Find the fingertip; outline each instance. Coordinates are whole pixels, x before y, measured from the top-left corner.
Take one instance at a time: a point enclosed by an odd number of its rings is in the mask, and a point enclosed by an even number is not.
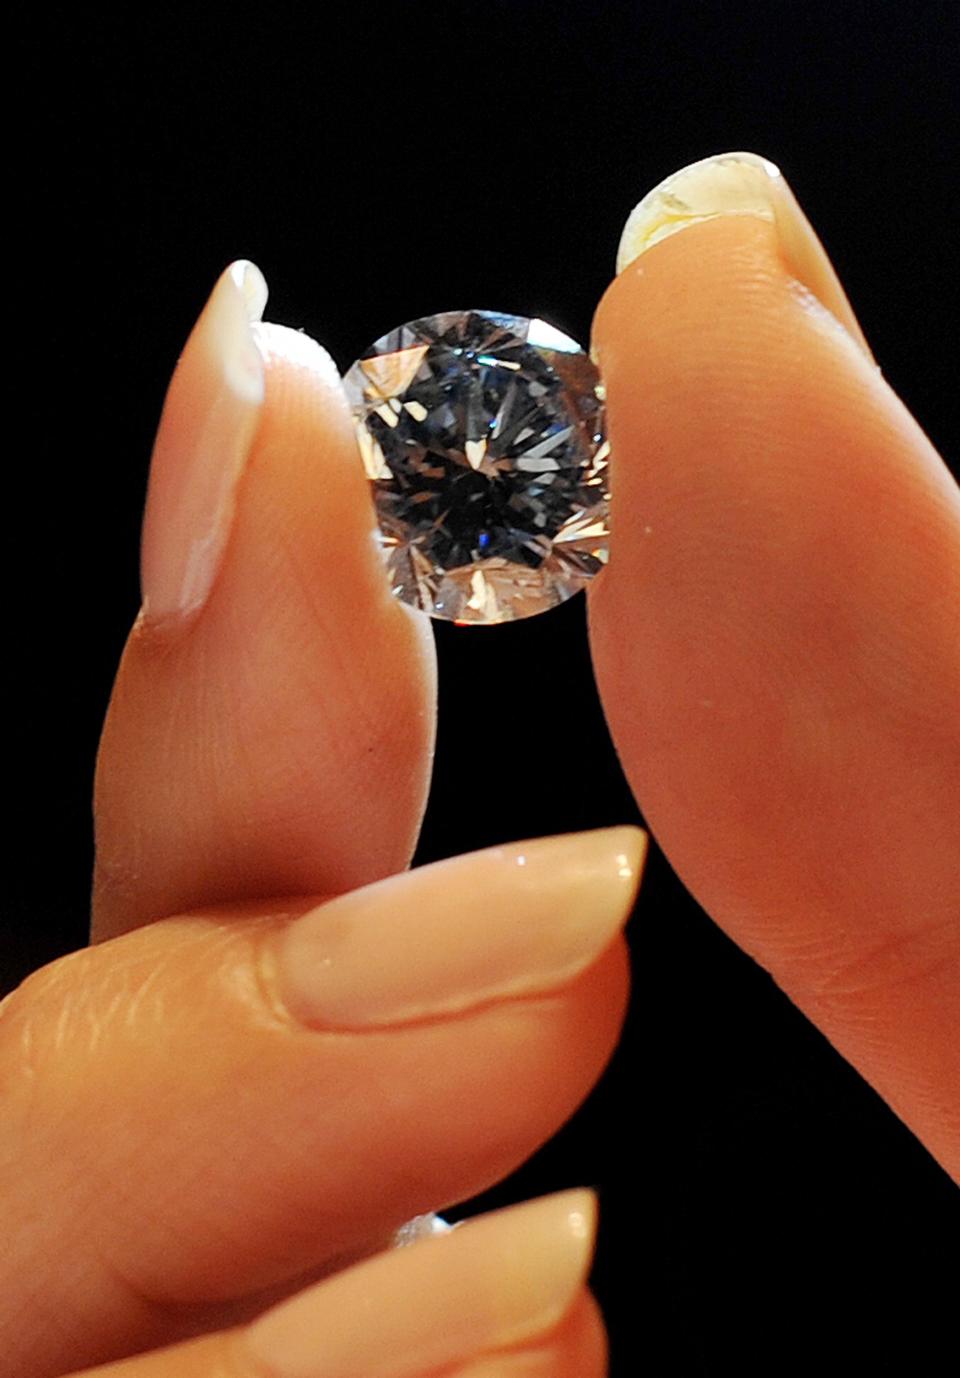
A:
[[[740,151],[709,156],[670,174],[642,198],[627,219],[617,252],[618,274],[661,241],[712,219],[746,218],[768,222],[775,231],[778,255],[784,268],[850,334],[868,357],[872,357],[860,326],[829,257],[778,165],[752,152]]]
[[[851,334],[787,268],[773,222],[745,214],[708,218],[658,242],[635,259],[611,285],[598,308],[593,334],[607,393],[613,515],[609,568],[589,595],[590,637],[600,691],[618,753],[654,833],[681,878],[713,917],[801,1003],[811,1005],[822,1028],[937,1149],[944,1139],[935,1110],[955,1051],[944,1047],[935,982],[921,971],[915,977],[929,1004],[866,1035],[847,992],[826,1011],[811,993],[838,971],[859,970],[877,948],[891,949],[906,972],[929,933],[955,918],[959,770],[956,704],[960,698],[960,491],[920,427]],[[893,1012],[898,1001],[886,989],[881,1002]]]
[[[141,620],[127,645],[102,739],[97,770],[97,868],[94,909],[98,937],[193,906],[279,893],[337,893],[403,868],[410,860],[426,799],[434,738],[435,656],[430,627],[393,597],[375,534],[373,507],[337,365],[323,345],[289,326],[244,323],[264,368],[265,393],[231,499],[229,528],[218,548],[216,575],[176,637],[166,636],[157,621]],[[220,462],[214,433],[208,468]],[[228,284],[240,303],[240,290],[228,271]]]
[[[322,344],[303,330],[272,322],[257,322],[253,328],[254,337],[262,354],[275,368],[304,373],[335,392],[340,391],[340,372],[332,356]]]
[[[229,274],[239,290],[245,305],[249,321],[254,324],[262,321],[269,295],[269,289],[265,277],[257,265],[248,259],[238,259],[229,265]]]

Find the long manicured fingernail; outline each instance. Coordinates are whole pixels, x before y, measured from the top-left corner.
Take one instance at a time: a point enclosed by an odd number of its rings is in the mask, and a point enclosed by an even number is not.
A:
[[[144,618],[155,622],[181,619],[203,607],[215,579],[232,523],[236,486],[246,461],[264,397],[264,365],[250,325],[261,318],[267,297],[267,286],[257,266],[242,259],[230,265],[219,278],[187,342],[168,389],[152,456],[141,551],[141,578]]]
[[[869,348],[829,258],[777,165],[750,152],[735,152],[707,157],[672,174],[644,196],[629,216],[620,241],[616,265],[618,274],[662,239],[705,220],[728,215],[753,215],[772,223],[776,228],[782,256],[793,276],[834,315],[870,356]]]
[[[618,827],[489,849],[406,872],[330,901],[297,920],[283,933],[274,956],[273,983],[288,1010],[304,1022],[329,1028],[368,1028],[454,1014],[478,1004],[552,989],[575,977],[601,954],[629,917],[645,853],[647,835],[634,827]]]
[[[280,1378],[404,1378],[439,1372],[489,1351],[529,1342],[560,1323],[588,1274],[595,1235],[596,1205],[592,1192],[577,1189],[476,1218],[448,1233],[364,1262],[278,1306],[253,1323],[244,1340],[256,1368]]]

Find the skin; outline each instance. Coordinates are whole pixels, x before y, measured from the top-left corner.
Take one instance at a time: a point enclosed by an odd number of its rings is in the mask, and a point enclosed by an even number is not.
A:
[[[468,1195],[502,1176],[549,1136],[589,1090],[617,1041],[628,983],[622,937],[562,988],[380,1033],[330,1035],[271,1017],[263,992],[247,979],[253,952],[295,913],[403,868],[412,853],[431,762],[434,673],[429,635],[374,577],[365,542],[369,513],[343,401],[332,379],[286,350],[281,328],[266,327],[266,397],[223,565],[208,603],[181,628],[135,626],[121,664],[97,770],[96,946],[38,972],[2,1007],[0,1054],[5,1100],[0,1147],[8,1225],[0,1300],[0,1374],[50,1375],[105,1364],[119,1377],[255,1375],[242,1339],[246,1318],[385,1243],[404,1218]],[[613,284],[599,308],[593,337],[607,383],[617,511],[612,565],[589,596],[591,640],[600,690],[620,757],[651,825],[679,874],[720,925],[754,955],[913,1129],[948,1171],[960,1179],[960,637],[960,497],[941,460],[860,348],[790,276],[769,224],[743,216],[701,223],[657,245]],[[598,1378],[604,1371],[603,1328],[581,1282],[541,1334],[463,1358],[450,1378]],[[373,1326],[402,1289],[396,1270],[372,1290]],[[297,461],[307,445],[324,460],[306,479]],[[334,1324],[318,1289],[313,1324]],[[384,1126],[383,1087],[397,1091]]]

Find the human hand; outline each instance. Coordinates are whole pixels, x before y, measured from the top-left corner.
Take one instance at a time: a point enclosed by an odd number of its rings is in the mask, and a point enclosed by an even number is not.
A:
[[[516,1361],[528,1375],[601,1371],[603,1326],[584,1285],[594,1231],[591,1193],[563,1195],[464,1227],[438,1248],[394,1250],[317,1288],[316,1280],[387,1246],[405,1220],[483,1190],[527,1158],[581,1102],[614,1048],[626,1002],[628,965],[622,936],[641,862],[644,835],[630,828],[511,846],[406,873],[430,774],[434,716],[433,638],[427,623],[392,599],[372,538],[369,498],[337,372],[319,346],[284,326],[261,327],[254,350],[242,288],[260,285],[256,270],[222,277],[178,364],[156,443],[144,535],[144,608],[123,655],[101,744],[96,783],[97,865],[92,926],[97,944],[40,970],[6,1001],[0,1020],[5,1218],[11,1246],[4,1270],[0,1373],[35,1378],[121,1358],[116,1372],[214,1375],[479,1372]],[[295,1310],[245,1327],[248,1318],[296,1292]]]
[[[531,923],[581,886],[577,931],[596,940],[550,968],[501,965],[474,1010],[414,1008],[413,1023],[356,1034],[349,1011],[362,986],[330,1017],[322,996],[285,995],[320,1031],[283,1019],[250,975],[260,942],[313,901],[270,903],[273,895],[342,893],[406,864],[423,803],[432,721],[430,646],[417,622],[387,597],[368,535],[368,510],[336,381],[302,336],[266,327],[266,400],[241,387],[233,432],[221,431],[205,514],[228,514],[207,590],[186,554],[197,511],[178,488],[193,418],[224,420],[212,339],[200,334],[177,376],[158,446],[145,537],[145,590],[160,589],[127,648],[104,740],[98,784],[97,937],[135,931],[42,971],[3,1011],[14,1115],[7,1119],[21,1213],[44,1218],[11,1261],[7,1305],[16,1371],[51,1372],[238,1321],[327,1267],[385,1241],[404,1215],[476,1190],[528,1154],[584,1095],[615,1041],[626,987],[622,944],[612,938],[627,906],[634,833],[595,842],[608,858],[545,864],[549,884],[509,898]],[[598,677],[623,764],[669,857],[703,903],[763,963],[956,1173],[956,945],[957,789],[955,604],[959,519],[952,481],[863,355],[794,285],[805,265],[783,260],[771,225],[743,216],[688,228],[618,278],[599,311],[594,338],[608,386],[618,519],[613,564],[590,598]],[[383,1256],[308,1294],[287,1317],[302,1339],[292,1371],[414,1373],[500,1350],[470,1372],[505,1372],[504,1344],[519,1339],[530,1375],[601,1372],[603,1336],[581,1283],[589,1249],[589,1199],[578,1195],[466,1229],[436,1247]],[[380,941],[426,920],[432,954],[451,913],[495,881],[482,857],[392,881],[361,904]],[[232,1330],[118,1372],[242,1373],[244,1334]],[[491,970],[486,928],[459,915],[449,960],[459,983]],[[422,1319],[426,1335],[466,1336],[469,1354],[423,1349],[416,1333],[388,1329]],[[548,1296],[516,1284],[549,1259],[562,1260]],[[215,483],[244,470],[234,515]],[[886,812],[900,810],[900,850],[892,866]],[[187,566],[194,570],[185,620],[176,610]],[[456,1331],[465,1311],[500,1327]],[[394,1366],[388,1369],[359,1342],[380,1340]],[[301,471],[304,453],[319,455],[315,484]],[[796,801],[820,800],[801,830]],[[234,296],[219,301],[241,340]],[[375,1309],[378,1324],[358,1321],[350,1303]],[[520,1298],[531,1314],[507,1315],[505,1300]],[[39,1266],[47,1295],[32,1295]]]
[[[686,226],[632,261],[609,288],[594,320],[594,342],[609,393],[617,527],[612,565],[590,596],[591,640],[597,679],[618,754],[651,828],[688,890],[732,938],[755,958],[896,1111],[955,1179],[960,1169],[960,491],[940,457],[876,368],[829,262],[787,186],[758,160],[717,159],[687,170],[638,208],[624,235],[619,266],[666,226]]]

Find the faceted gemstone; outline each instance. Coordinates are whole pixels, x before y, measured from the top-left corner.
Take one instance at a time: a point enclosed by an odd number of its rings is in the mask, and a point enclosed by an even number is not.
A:
[[[379,339],[348,370],[344,382],[354,415],[363,462],[372,487],[382,546],[395,595],[435,617],[473,624],[496,623],[543,612],[570,597],[602,568],[607,558],[608,519],[607,446],[604,433],[602,386],[596,369],[575,341],[543,321],[488,311],[450,311],[405,324]]]

